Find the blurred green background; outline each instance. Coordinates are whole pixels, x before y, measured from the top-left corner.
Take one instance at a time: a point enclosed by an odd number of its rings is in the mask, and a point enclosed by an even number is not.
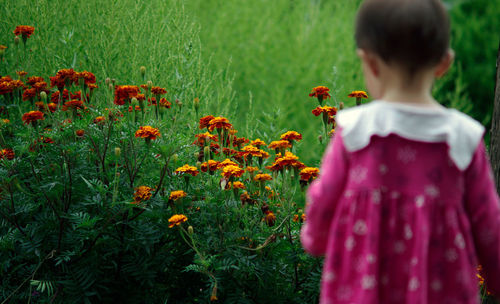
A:
[[[365,89],[353,39],[353,25],[356,11],[362,0],[323,1],[319,0],[215,0],[86,1],[40,0],[35,2],[6,0],[0,16],[0,43],[8,46],[11,53],[15,50],[12,31],[19,24],[34,25],[36,30],[29,43],[32,66],[26,68],[31,74],[52,75],[60,68],[72,67],[93,71],[101,82],[107,77],[116,78],[119,84],[141,84],[139,66],[147,66],[146,80],[151,79],[155,84],[167,87],[170,99],[179,99],[189,107],[195,97],[200,97],[204,114],[227,115],[240,132],[238,136],[260,137],[266,141],[273,140],[286,130],[295,130],[304,134],[304,139],[298,146],[298,154],[308,165],[318,165],[324,146],[318,142],[322,124],[319,118],[312,116],[311,111],[318,103],[307,95],[313,86],[324,85],[330,87],[333,98],[327,102],[336,106],[341,100],[348,105],[355,103],[347,98],[349,91]],[[464,111],[489,127],[493,100],[496,57],[499,43],[500,15],[500,0],[450,0],[445,2],[449,9],[452,22],[452,46],[456,52],[456,62],[447,76],[435,84],[435,96],[440,102]]]

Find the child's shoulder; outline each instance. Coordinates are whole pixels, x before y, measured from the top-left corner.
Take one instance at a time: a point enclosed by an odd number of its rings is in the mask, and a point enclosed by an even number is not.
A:
[[[454,109],[440,108],[432,108],[381,101],[376,100],[362,106],[341,110],[337,116],[337,122],[341,129],[341,133],[346,149],[351,152],[359,150],[367,146],[370,142],[371,137],[375,135],[382,137],[394,134],[406,139],[424,142],[446,142],[450,148],[450,156],[455,162],[458,168],[465,169],[468,165],[484,133],[484,128],[481,124],[470,117]]]

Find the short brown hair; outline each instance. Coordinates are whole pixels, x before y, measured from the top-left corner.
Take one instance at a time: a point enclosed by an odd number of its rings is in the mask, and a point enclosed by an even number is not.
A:
[[[365,0],[361,6],[357,15],[355,36],[357,47],[374,52],[386,62],[400,65],[411,75],[423,68],[438,64],[445,55],[449,46],[449,35],[450,27],[448,13],[440,0]]]

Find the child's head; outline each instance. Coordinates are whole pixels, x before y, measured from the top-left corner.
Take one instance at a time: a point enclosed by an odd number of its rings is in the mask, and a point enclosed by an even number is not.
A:
[[[449,19],[445,8],[439,0],[365,0],[360,9],[357,17],[355,38],[358,49],[364,54],[369,53],[380,59],[384,64],[398,69],[406,79],[411,81],[413,77],[422,71],[438,67],[444,59],[450,57],[449,46]],[[435,71],[434,76],[440,77],[445,72],[450,62],[443,71]]]

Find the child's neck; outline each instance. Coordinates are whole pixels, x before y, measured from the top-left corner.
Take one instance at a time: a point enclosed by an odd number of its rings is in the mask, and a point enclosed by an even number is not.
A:
[[[432,87],[434,82],[433,74],[426,71],[413,76],[410,80],[406,77],[404,77],[399,73],[395,71],[391,71],[391,73],[385,73],[383,82],[382,95],[380,99],[391,102],[406,103],[416,104],[424,106],[436,106],[438,104],[431,94]]]

